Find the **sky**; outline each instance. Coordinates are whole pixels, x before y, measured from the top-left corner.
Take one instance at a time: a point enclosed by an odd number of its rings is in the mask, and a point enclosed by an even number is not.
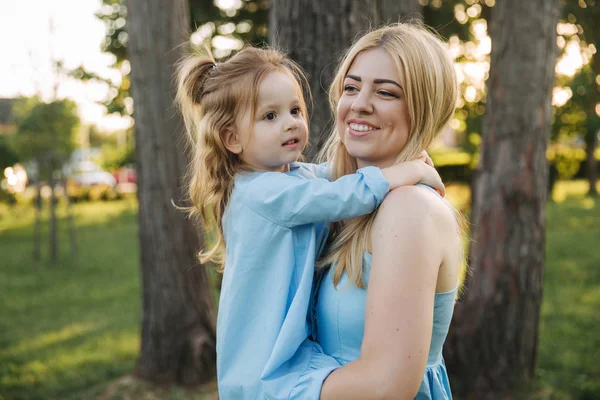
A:
[[[39,93],[45,100],[51,100],[54,96],[54,89],[57,79],[53,71],[53,59],[62,60],[66,69],[73,69],[81,65],[105,78],[110,78],[117,82],[120,78],[119,73],[109,68],[113,61],[113,56],[101,52],[100,47],[104,37],[105,25],[93,15],[101,7],[101,0],[0,0],[0,36],[1,40],[0,83],[0,97],[10,98],[20,95],[31,96]],[[96,103],[106,97],[108,89],[106,85],[98,83],[84,83],[68,77],[59,77],[57,94],[59,98],[69,97],[79,104],[79,113],[85,124],[97,124],[101,130],[116,130],[126,126],[131,122],[116,116],[106,116],[104,107]],[[55,27],[51,35],[50,25]]]

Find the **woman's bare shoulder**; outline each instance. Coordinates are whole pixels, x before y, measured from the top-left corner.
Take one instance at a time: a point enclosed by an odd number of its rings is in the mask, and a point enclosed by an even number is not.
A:
[[[385,225],[390,224],[397,225],[400,220],[410,221],[415,220],[425,223],[431,221],[438,228],[451,227],[455,225],[455,218],[452,210],[447,202],[431,189],[418,185],[413,186],[405,186],[392,190],[386,197],[379,208],[375,223]]]
[[[416,186],[398,188],[389,193],[380,207],[371,230],[371,250],[374,257],[378,256],[389,261],[388,265],[394,265],[401,269],[407,267],[406,260],[413,260],[407,264],[424,266],[419,270],[431,277],[437,276],[440,266],[445,260],[447,255],[457,253],[453,250],[460,243],[456,227],[456,220],[450,207],[444,200],[430,189]]]

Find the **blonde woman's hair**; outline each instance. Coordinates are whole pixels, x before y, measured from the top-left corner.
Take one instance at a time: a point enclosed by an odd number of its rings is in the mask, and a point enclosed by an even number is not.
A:
[[[308,85],[302,70],[282,53],[273,49],[261,49],[249,47],[241,50],[224,62],[217,63],[208,49],[204,48],[203,54],[188,57],[181,62],[178,69],[176,103],[181,110],[192,149],[192,158],[185,177],[186,191],[192,206],[184,208],[192,219],[214,232],[214,245],[210,250],[202,249],[199,254],[199,260],[203,263],[210,261],[217,263],[219,270],[223,270],[225,242],[223,232],[222,220],[234,183],[234,178],[237,173],[248,169],[241,161],[239,156],[229,151],[224,144],[223,135],[227,128],[233,126],[238,118],[250,111],[253,116],[256,112],[260,84],[269,73],[277,71],[287,73],[297,85],[303,116],[307,115],[303,92],[308,90]]]
[[[445,126],[453,115],[458,93],[457,80],[453,64],[442,41],[433,33],[425,28],[422,24],[411,22],[394,24],[371,31],[360,38],[346,53],[339,66],[330,88],[329,97],[331,108],[335,111],[343,91],[343,82],[354,60],[361,52],[372,49],[383,49],[392,57],[403,82],[410,123],[410,130],[406,144],[396,158],[396,163],[416,159],[421,151],[427,148],[435,137]],[[364,281],[362,272],[363,254],[369,247],[371,231],[376,213],[377,212],[336,224],[328,253],[319,261],[318,266],[323,267],[330,265],[334,268],[334,284],[338,284],[343,273],[347,274],[350,282],[359,287],[364,287]],[[334,179],[357,171],[357,160],[349,154],[338,133],[338,121],[336,120],[331,134],[320,157],[327,159]]]

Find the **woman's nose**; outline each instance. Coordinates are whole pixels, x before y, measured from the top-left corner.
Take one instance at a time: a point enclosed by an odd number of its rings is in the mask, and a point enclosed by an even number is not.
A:
[[[363,91],[363,92],[358,93],[351,105],[351,110],[356,113],[373,113],[373,105],[371,101],[369,94]]]

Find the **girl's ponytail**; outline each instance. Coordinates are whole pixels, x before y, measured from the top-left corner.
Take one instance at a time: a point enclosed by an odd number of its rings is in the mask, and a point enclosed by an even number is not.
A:
[[[197,139],[193,134],[197,133],[193,127],[200,121],[193,122],[199,117],[199,111],[205,92],[206,83],[211,74],[216,70],[216,64],[213,58],[210,54],[204,55],[193,56],[183,60],[180,64],[177,73],[177,85],[176,102],[184,118],[189,137],[194,144]]]

